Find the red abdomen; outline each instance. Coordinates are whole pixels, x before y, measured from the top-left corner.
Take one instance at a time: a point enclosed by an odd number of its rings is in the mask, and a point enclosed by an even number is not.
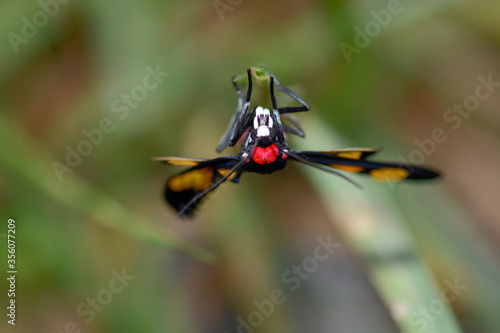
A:
[[[273,162],[277,159],[279,154],[279,150],[276,146],[276,145],[273,144],[269,146],[264,148],[262,147],[256,147],[252,155],[252,158],[254,162],[261,165],[274,163]]]

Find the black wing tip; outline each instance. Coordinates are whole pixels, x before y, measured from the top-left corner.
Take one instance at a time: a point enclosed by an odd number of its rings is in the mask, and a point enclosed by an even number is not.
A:
[[[164,199],[177,213],[174,219],[179,219],[188,220],[194,215],[197,210],[197,206],[201,200],[199,200],[188,207],[185,205],[198,193],[191,190],[186,190],[179,192],[175,192],[170,189],[167,182],[164,191],[163,195]]]
[[[156,162],[162,164],[166,164],[168,163],[164,160],[162,160],[158,157],[150,157],[150,161]]]
[[[414,167],[409,176],[408,179],[417,180],[430,180],[442,177],[442,175],[440,172],[433,170],[429,168],[421,167]]]
[[[181,203],[172,202],[167,200],[167,202],[176,212],[177,213],[175,217],[176,220],[180,220],[184,222],[188,222],[192,220],[192,219],[195,215],[197,211],[197,207],[195,206],[198,204],[193,204],[189,206],[191,207],[186,207],[186,203],[185,202]]]
[[[177,209],[177,213],[175,217],[176,220],[180,220],[183,222],[191,222],[195,214],[195,210],[196,211],[194,208],[192,211],[188,211],[182,212],[181,210],[183,209]]]

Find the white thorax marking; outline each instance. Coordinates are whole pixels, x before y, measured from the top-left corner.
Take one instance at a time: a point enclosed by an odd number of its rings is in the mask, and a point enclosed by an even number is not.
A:
[[[255,109],[256,114],[254,120],[254,127],[257,131],[257,137],[266,137],[270,135],[270,130],[273,126],[273,121],[269,109],[265,109],[260,106]]]

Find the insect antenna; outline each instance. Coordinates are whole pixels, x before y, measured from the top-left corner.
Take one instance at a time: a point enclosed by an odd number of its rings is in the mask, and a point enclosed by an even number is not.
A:
[[[313,163],[309,161],[292,151],[284,147],[281,144],[277,143],[276,144],[281,151],[289,155],[299,162],[303,163],[304,164],[315,168],[335,175],[339,176],[347,181],[361,190],[365,189],[358,183],[341,173],[331,169],[328,169]]]
[[[208,188],[202,192],[199,193],[195,196],[185,205],[183,207],[178,213],[175,218],[176,219],[183,215],[186,210],[192,205],[200,199],[215,189],[228,179],[231,175],[238,171],[250,158],[254,150],[258,143],[258,139],[255,144],[249,149],[249,151],[244,153],[241,160],[237,164],[232,167],[228,173],[221,178],[215,182]]]

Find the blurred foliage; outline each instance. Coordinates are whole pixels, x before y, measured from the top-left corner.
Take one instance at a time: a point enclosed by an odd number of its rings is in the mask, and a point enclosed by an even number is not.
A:
[[[236,332],[241,318],[245,321],[276,288],[283,291],[286,299],[254,332],[500,332],[500,277],[500,176],[500,92],[496,90],[472,112],[451,123],[444,115],[475,93],[480,77],[500,80],[500,4],[492,0],[391,1],[242,1],[235,6],[226,1],[67,1],[12,1],[0,3],[0,213],[2,220],[0,246],[6,254],[6,220],[14,217],[17,223],[18,315],[15,329],[2,319],[1,332],[64,332],[67,323],[73,321],[85,332]],[[152,163],[151,156],[216,157],[215,148],[238,102],[230,79],[253,65],[265,66],[310,105],[311,111],[299,115],[307,138],[289,138],[291,148],[316,150],[352,147],[383,147],[379,160],[409,159],[423,149],[415,142],[429,142],[436,127],[443,129],[447,139],[425,157],[425,163],[444,171],[442,180],[423,184],[380,184],[354,175],[366,190],[360,191],[334,176],[291,164],[287,170],[270,175],[244,174],[239,185],[229,184],[213,195],[191,224],[179,222],[160,198],[166,177],[181,170]],[[283,275],[314,253],[320,239],[329,237],[340,246],[293,291]],[[87,322],[77,309],[90,297],[101,297],[115,273],[124,270],[134,278]],[[78,164],[59,178],[54,171],[54,161],[65,165],[68,150],[82,148],[86,134],[103,127],[103,118],[112,127]],[[376,28],[375,16],[392,8],[395,12],[347,60],[340,45],[356,45],[357,29]],[[138,94],[146,76],[157,70],[168,73],[136,103],[127,104],[123,95]],[[439,301],[454,280],[466,286],[452,302]],[[1,301],[7,305],[7,282],[2,283]],[[5,273],[6,258],[0,264]]]

